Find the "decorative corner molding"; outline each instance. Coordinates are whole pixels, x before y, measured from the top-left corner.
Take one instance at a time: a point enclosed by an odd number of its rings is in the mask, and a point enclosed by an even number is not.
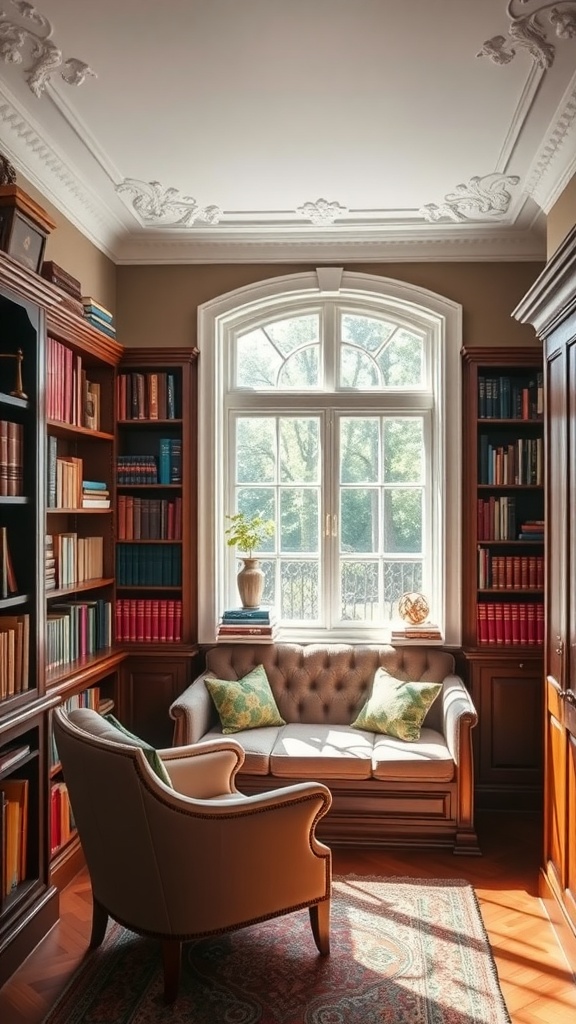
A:
[[[201,208],[193,197],[180,194],[175,187],[164,188],[158,181],[146,182],[128,177],[116,186],[116,193],[128,193],[131,197],[129,203],[145,224],[162,224],[166,226],[189,227],[196,221],[203,221],[209,224],[218,224],[223,212],[216,204]]]
[[[330,203],[325,198],[320,198],[314,202],[310,201],[297,208],[295,211],[315,225],[322,226],[332,224],[339,217],[348,212],[347,208],[335,201]]]
[[[482,176],[473,176],[467,184],[458,184],[453,192],[445,195],[443,203],[439,205],[432,203],[424,205],[419,212],[427,221],[436,222],[447,219],[457,222],[462,222],[483,219],[493,219],[507,213],[512,197],[508,187],[517,185],[520,180],[518,176],[494,173]]]
[[[74,57],[64,60],[61,49],[52,41],[53,27],[48,19],[38,12],[34,6],[24,0],[9,0],[23,20],[31,22],[33,27],[19,24],[9,18],[5,11],[0,10],[0,55],[6,63],[21,64],[24,58],[23,51],[29,47],[31,51],[32,65],[26,74],[26,80],[31,91],[39,98],[50,81],[52,74],[59,69],[62,79],[70,85],[80,86],[88,76],[97,77],[96,73],[88,64]]]
[[[565,39],[576,37],[576,6],[572,0],[556,0],[555,4],[542,0],[508,0],[506,13],[510,21],[508,36],[497,35],[485,41],[477,57],[487,56],[495,63],[501,65],[509,63],[516,55],[519,48],[527,49],[534,63],[543,70],[550,68],[555,60],[555,47],[546,39],[549,28],[539,16],[546,12],[549,23],[558,38]],[[515,9],[517,5],[533,7],[530,11]]]

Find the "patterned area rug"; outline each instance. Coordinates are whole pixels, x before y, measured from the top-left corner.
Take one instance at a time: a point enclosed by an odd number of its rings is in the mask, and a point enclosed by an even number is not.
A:
[[[334,879],[330,957],[320,957],[314,944],[307,911],[301,911],[213,939],[197,941],[184,946],[182,980],[178,999],[170,1006],[164,1005],[159,943],[137,937],[112,923],[101,948],[88,956],[44,1024],[509,1024],[510,1020],[500,990],[494,962],[473,888],[466,881],[349,876]]]

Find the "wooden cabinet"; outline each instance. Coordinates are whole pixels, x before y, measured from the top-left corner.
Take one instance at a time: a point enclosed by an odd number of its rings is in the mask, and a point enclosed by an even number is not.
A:
[[[489,654],[467,655],[469,687],[479,718],[475,747],[476,802],[478,807],[509,808],[512,802],[516,809],[533,810],[541,804],[542,778],[542,662],[540,658],[512,657],[495,657]]]
[[[164,657],[149,655],[130,655],[122,667],[122,695],[125,719],[136,734],[158,748],[171,746],[174,724],[169,716],[169,706],[182,693],[195,677],[192,673],[196,668],[200,671],[197,654],[171,656],[168,652]]]
[[[542,656],[544,629],[544,506],[543,369],[540,347],[463,349],[463,508],[463,580],[463,638],[469,685],[480,717],[474,732],[477,805],[496,808],[537,807],[541,801],[542,759],[541,719],[542,697]]]
[[[513,314],[519,321],[531,323],[544,343],[545,421],[547,442],[546,465],[546,603],[543,692],[545,749],[544,780],[544,858],[541,876],[541,892],[572,967],[576,968],[576,600],[576,404],[576,226],[565,240]]]

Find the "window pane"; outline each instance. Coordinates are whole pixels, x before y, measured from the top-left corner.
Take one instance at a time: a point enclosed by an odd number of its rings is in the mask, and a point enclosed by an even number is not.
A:
[[[377,561],[365,562],[346,562],[341,563],[341,593],[342,597],[341,614],[342,620],[370,621],[381,617],[378,589],[378,565]]]
[[[423,420],[419,418],[387,418],[384,422],[384,478],[387,483],[420,483],[423,477],[424,455]]]
[[[395,388],[420,386],[423,382],[423,340],[421,336],[403,329],[399,329],[384,349],[377,357],[378,364],[386,387]]]
[[[320,426],[318,418],[290,417],[283,417],[279,419],[280,439],[280,481],[288,483],[315,483],[319,482],[320,463],[319,458],[319,432]]]
[[[275,493],[273,488],[252,488],[242,487],[237,490],[237,510],[244,513],[249,517],[260,515],[265,519],[271,519],[276,521],[275,510]],[[258,551],[273,551],[275,547],[275,536],[264,538]],[[257,552],[253,552],[255,557]]]
[[[280,567],[281,589],[280,614],[281,620],[317,620],[319,613],[319,565],[317,561],[294,560],[288,561],[282,560]]]
[[[276,441],[275,420],[271,418],[256,417],[252,418],[238,418],[237,423],[236,446],[237,468],[236,478],[238,483],[261,482],[271,482],[275,481],[276,453]]]
[[[282,552],[317,553],[319,545],[319,492],[315,489],[291,488],[283,488],[280,493],[280,515],[281,527],[280,548]]]
[[[268,323],[239,335],[236,340],[236,387],[267,390],[281,386],[285,388],[302,388],[317,387],[319,383],[319,314],[307,314]]]
[[[422,526],[423,516],[422,512],[423,492],[419,487],[412,489],[387,489],[384,494],[384,550],[388,553],[422,553]]]
[[[401,562],[384,562],[384,619],[398,618],[398,604],[401,597],[405,592],[422,592],[422,562],[399,561]]]
[[[342,484],[351,483],[374,482],[378,481],[379,451],[379,423],[378,419],[342,418],[340,422],[340,442],[341,480]]]
[[[341,494],[340,512],[341,534],[341,552],[377,552],[379,545],[379,497],[377,489],[356,488],[344,490]]]
[[[358,389],[383,388],[396,388],[422,386],[424,365],[424,337],[421,333],[397,326],[392,323],[372,317],[343,314],[341,320],[342,347],[341,354],[340,387]]]

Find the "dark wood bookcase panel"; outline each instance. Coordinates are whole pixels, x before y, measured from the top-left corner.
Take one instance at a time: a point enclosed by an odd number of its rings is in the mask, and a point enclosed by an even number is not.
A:
[[[474,732],[476,793],[478,806],[537,808],[541,798],[542,746],[539,724],[542,712],[542,659],[544,632],[544,513],[543,366],[539,347],[463,349],[463,581],[463,655],[468,668],[468,681],[480,720]]]

